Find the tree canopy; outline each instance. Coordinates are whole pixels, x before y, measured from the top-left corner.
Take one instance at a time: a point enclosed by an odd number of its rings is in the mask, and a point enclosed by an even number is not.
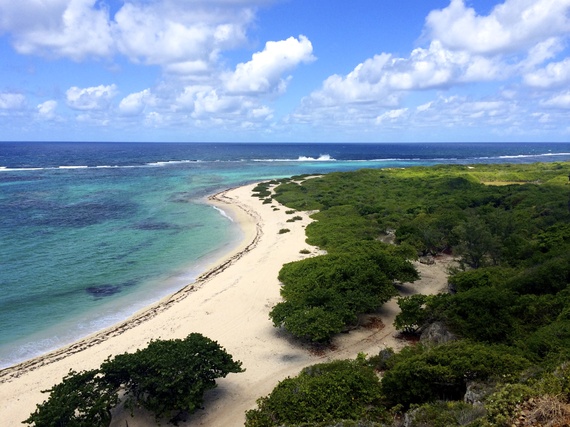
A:
[[[99,369],[77,373],[72,371],[61,382],[45,392],[50,394],[48,399],[37,407],[35,411],[24,423],[38,427],[107,427],[111,420],[111,410],[122,401],[129,408],[142,407],[153,413],[158,420],[167,417],[175,424],[179,413],[192,413],[202,407],[204,392],[215,387],[215,379],[224,377],[231,373],[243,372],[240,361],[236,361],[216,342],[197,333],[192,333],[184,339],[151,341],[148,346],[133,353],[125,353],[106,360]]]

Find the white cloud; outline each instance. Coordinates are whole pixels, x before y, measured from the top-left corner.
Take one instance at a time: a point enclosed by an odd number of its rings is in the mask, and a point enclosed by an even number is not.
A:
[[[37,108],[38,116],[43,119],[48,120],[52,120],[56,118],[56,110],[58,105],[57,101],[53,100],[48,100],[38,105]]]
[[[325,80],[320,88],[304,98],[300,106],[290,119],[298,123],[318,123],[322,125],[344,127],[351,123],[359,125],[400,121],[407,121],[410,127],[428,126],[439,121],[446,126],[458,128],[482,125],[491,127],[516,126],[514,110],[522,120],[537,109],[536,99],[541,96],[538,90],[531,94],[517,90],[521,81],[538,89],[550,89],[570,84],[570,58],[553,61],[565,51],[570,33],[570,0],[507,0],[493,8],[488,15],[480,15],[461,0],[451,0],[448,7],[431,12],[427,17],[422,40],[426,45],[412,50],[408,56],[398,56],[388,53],[377,54],[359,64],[346,75],[333,74]],[[567,105],[565,95],[559,95],[539,104],[562,107]],[[436,91],[445,96],[428,102],[423,94]],[[474,93],[473,98],[457,97],[456,93]],[[410,99],[423,99],[416,107]],[[386,111],[378,116],[377,110]],[[495,99],[482,101],[476,98]],[[555,118],[550,116],[550,124]]]
[[[438,41],[432,41],[428,49],[421,48],[414,49],[408,58],[398,58],[386,53],[379,54],[356,66],[354,70],[345,76],[334,75],[325,80],[321,89],[314,92],[305,101],[311,108],[351,103],[375,102],[383,106],[393,106],[397,104],[405,92],[449,87],[455,84],[461,84],[474,81],[485,81],[493,79],[504,72],[497,64],[479,56],[473,56],[463,53],[446,50]]]
[[[284,90],[286,82],[281,76],[299,64],[309,62],[315,59],[312,54],[313,46],[306,36],[300,35],[298,39],[291,37],[286,40],[267,42],[263,51],[253,54],[251,61],[238,64],[234,72],[225,76],[225,86],[229,92],[246,94],[280,92]]]
[[[122,99],[119,105],[119,112],[123,115],[128,116],[132,116],[142,114],[146,106],[152,106],[156,103],[156,99],[151,93],[150,89],[146,89],[140,92],[130,94]]]
[[[432,101],[431,101],[424,104],[417,106],[416,109],[419,113],[420,112],[426,111],[430,109],[433,103]]]
[[[153,111],[153,112],[148,113],[145,118],[145,125],[151,127],[160,127],[164,124],[165,120],[162,114]]]
[[[444,9],[432,11],[426,19],[426,33],[430,38],[440,40],[446,48],[480,54],[491,54],[511,52],[529,48],[549,37],[566,34],[570,29],[570,22],[568,16],[570,9],[570,0],[507,0],[503,3],[498,5],[486,16],[477,15],[474,9],[466,7],[463,0],[451,0],[450,5]]]
[[[250,117],[254,118],[255,119],[261,119],[265,120],[272,119],[273,117],[273,110],[270,108],[266,106],[262,106],[258,108],[253,108],[250,113]]]
[[[230,15],[227,10],[223,12],[214,7],[185,7],[180,3],[175,3],[164,1],[147,4],[126,3],[115,15],[115,30],[117,35],[118,50],[135,62],[150,64],[167,65],[175,63],[199,63],[216,57],[217,51],[237,46],[246,40],[245,29],[252,19],[250,10],[239,11],[234,15]]]
[[[67,90],[66,94],[68,107],[78,110],[102,110],[108,107],[112,99],[116,94],[116,86],[114,84],[106,86],[101,85],[96,87],[83,88],[73,87]]]
[[[557,53],[561,52],[564,48],[561,38],[555,37],[551,37],[539,43],[529,49],[527,58],[521,62],[521,66],[526,69],[530,69],[541,64],[547,60],[554,58]]]
[[[185,110],[194,110],[194,105],[196,101],[198,94],[204,94],[213,91],[213,87],[209,85],[188,85],[177,95],[174,103],[173,104],[173,108],[176,110],[180,109]]]
[[[560,62],[554,62],[550,63],[544,68],[528,74],[524,76],[524,81],[527,85],[540,88],[546,88],[557,87],[570,84],[570,57]]]
[[[239,98],[220,95],[215,89],[196,93],[194,104],[194,110],[193,117],[196,118],[204,117],[210,115],[217,115],[230,112],[231,111],[238,111],[241,104]]]
[[[570,109],[570,91],[566,91],[552,97],[544,101],[540,104],[547,107],[551,107],[565,109]]]
[[[90,55],[101,56],[109,55],[112,51],[113,43],[107,8],[101,5],[95,0],[53,0],[48,2],[32,0],[24,0],[16,2],[11,0],[0,0],[0,29],[12,33],[14,46],[17,51],[24,54],[43,54],[67,57],[76,60],[80,60]]]
[[[407,108],[403,108],[401,109],[396,109],[387,111],[376,118],[376,124],[380,124],[385,121],[394,122],[403,117],[408,110]]]
[[[217,60],[220,51],[242,45],[247,41],[246,30],[254,18],[253,7],[269,1],[257,0],[229,1],[209,1],[197,0],[186,2],[175,0],[127,0],[111,17],[109,4],[113,0],[51,0],[47,1],[29,0],[0,0],[0,33],[9,31],[16,51],[25,54],[40,54],[82,60],[86,58],[110,57],[118,53],[125,55],[134,62],[171,67],[178,63],[183,65],[207,63]]]
[[[167,73],[175,74],[180,75],[195,75],[206,74],[210,68],[210,64],[205,60],[191,60],[189,61],[178,62],[171,64],[167,64],[164,68]]]
[[[0,93],[0,109],[5,110],[20,110],[25,107],[26,99],[24,95],[15,93]]]

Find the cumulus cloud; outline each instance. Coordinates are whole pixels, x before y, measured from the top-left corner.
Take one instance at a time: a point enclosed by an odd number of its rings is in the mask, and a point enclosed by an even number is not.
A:
[[[187,67],[193,65],[203,69],[205,64],[216,58],[219,51],[237,46],[246,41],[245,30],[253,18],[252,12],[248,9],[237,10],[233,8],[220,9],[207,4],[191,3],[186,6],[181,2],[164,1],[145,4],[126,3],[115,15],[115,28],[117,36],[117,49],[133,61],[149,64],[168,65],[180,63]]]
[[[19,110],[25,108],[26,99],[24,95],[15,93],[0,93],[0,109],[5,110]]]
[[[387,111],[382,114],[376,118],[376,124],[380,124],[387,121],[390,122],[394,122],[404,116],[408,110],[407,108],[402,108],[400,109],[396,109]]]
[[[52,120],[56,118],[56,110],[58,105],[57,101],[53,100],[49,100],[42,103],[37,106],[38,116],[43,119],[48,120]]]
[[[228,97],[220,94],[214,89],[197,92],[195,97],[193,117],[196,118],[204,117],[210,115],[217,115],[233,111],[238,111],[241,107],[240,99],[236,97]]]
[[[144,111],[147,106],[153,106],[157,100],[148,88],[140,92],[130,94],[122,99],[119,105],[119,111],[122,115],[129,116],[139,115]]]
[[[77,110],[103,110],[107,108],[117,92],[117,87],[113,84],[108,86],[100,85],[95,87],[81,88],[73,86],[66,91],[67,104],[70,108]]]
[[[54,0],[47,2],[39,2],[35,0],[24,0],[16,2],[11,0],[0,0],[0,31],[6,31],[12,33],[15,49],[19,52],[25,54],[45,54],[51,56],[60,56],[80,60],[90,55],[105,56],[111,53],[113,46],[113,41],[107,8],[95,0]]]
[[[291,120],[301,123],[333,123],[345,127],[347,123],[370,124],[395,124],[406,121],[410,126],[427,126],[438,121],[451,127],[464,125],[468,127],[478,123],[496,127],[509,126],[516,128],[515,111],[522,117],[535,110],[537,105],[564,108],[567,104],[567,93],[553,96],[545,91],[570,85],[570,58],[559,57],[565,53],[570,33],[570,0],[508,0],[496,6],[486,15],[479,14],[462,0],[451,0],[447,7],[433,11],[427,16],[421,40],[423,46],[415,48],[407,55],[395,55],[385,52],[366,59],[346,75],[333,74],[323,81],[322,86],[304,98]],[[477,87],[486,90],[499,90],[492,102],[451,96]],[[532,95],[517,90],[521,82],[536,89]],[[450,96],[429,100],[425,93],[441,94],[446,93]],[[421,99],[416,105],[409,99]],[[490,98],[489,92],[480,97]]]
[[[466,7],[463,0],[451,0],[450,5],[444,9],[432,11],[426,19],[426,33],[429,38],[439,40],[447,49],[466,51],[479,54],[487,54],[506,53],[529,48],[549,37],[566,34],[570,29],[570,22],[568,18],[570,7],[570,0],[507,0],[493,8],[490,14],[486,16],[477,15],[474,9]]]
[[[570,57],[560,62],[551,62],[546,67],[527,74],[524,77],[524,82],[530,86],[541,88],[546,88],[557,87],[570,84]]]
[[[287,81],[282,78],[283,74],[292,69],[302,62],[309,62],[315,59],[312,54],[313,48],[311,43],[307,37],[300,35],[298,39],[291,37],[285,40],[267,42],[263,51],[253,54],[251,61],[238,64],[234,72],[225,76],[225,85],[228,91],[234,93],[256,93],[283,92]]]
[[[216,60],[220,51],[238,46],[246,42],[246,30],[254,18],[253,7],[269,1],[257,0],[227,0],[182,2],[177,0],[159,0],[150,2],[143,0],[132,0],[124,3],[112,17],[110,10],[111,0],[52,0],[48,1],[26,0],[0,0],[0,32],[10,32],[16,51],[25,54],[40,54],[82,60],[88,58],[110,57],[119,53],[124,55],[134,62],[171,67],[178,63],[189,65],[201,65]]]
[[[540,103],[542,105],[547,107],[551,107],[565,109],[570,109],[570,91],[565,91],[550,98]]]
[[[413,50],[408,58],[395,57],[390,54],[384,53],[373,57],[356,66],[354,70],[345,76],[334,75],[325,80],[321,89],[312,93],[308,101],[311,106],[320,105],[328,106],[337,104],[348,103],[377,102],[386,107],[398,103],[404,92],[433,89],[443,89],[455,84],[461,84],[469,82],[492,80],[506,71],[498,64],[479,56],[473,56],[460,52],[454,52],[447,50],[437,40],[431,42],[429,48],[418,48]]]

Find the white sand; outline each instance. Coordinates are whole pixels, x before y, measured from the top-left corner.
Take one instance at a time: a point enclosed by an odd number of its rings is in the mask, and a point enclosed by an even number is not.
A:
[[[252,184],[218,194],[213,201],[243,226],[245,240],[239,248],[185,289],[134,316],[126,322],[87,338],[75,344],[0,372],[0,425],[10,427],[20,425],[48,395],[40,393],[59,382],[72,369],[78,371],[96,368],[109,356],[144,348],[151,339],[185,338],[191,332],[198,332],[218,342],[237,360],[242,361],[246,372],[218,380],[218,388],[206,394],[205,409],[191,416],[182,426],[243,426],[246,410],[254,408],[256,399],[269,393],[281,379],[296,375],[304,366],[337,358],[353,357],[360,352],[375,354],[384,347],[399,348],[406,344],[395,338],[392,322],[398,307],[393,299],[379,311],[382,322],[344,334],[334,341],[333,349],[315,355],[273,327],[267,313],[280,300],[278,274],[282,264],[318,254],[319,250],[306,245],[304,227],[311,221],[303,211],[294,214],[304,217],[302,221],[285,222],[293,216],[285,213],[287,209],[277,204],[262,204],[261,200],[251,196]],[[431,266],[417,265],[422,275],[422,280],[402,288],[403,293],[437,293],[446,286],[446,259]],[[137,412],[134,418],[118,410],[111,426],[156,426],[153,416]],[[310,249],[311,255],[300,255],[300,249]],[[291,232],[279,234],[281,228],[288,228]]]

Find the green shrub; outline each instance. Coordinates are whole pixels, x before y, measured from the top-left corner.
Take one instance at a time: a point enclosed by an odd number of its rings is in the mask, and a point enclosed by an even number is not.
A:
[[[282,380],[268,396],[257,399],[258,409],[251,410],[246,413],[246,427],[268,427],[288,425],[296,425],[308,423],[331,422],[335,420],[381,420],[384,416],[384,411],[379,405],[381,396],[379,381],[373,370],[365,364],[363,358],[355,360],[343,360],[314,365],[306,368],[296,377]]]
[[[531,388],[522,384],[511,384],[507,383],[501,387],[498,391],[489,396],[486,400],[485,405],[487,412],[487,421],[489,426],[506,427],[511,425],[510,421],[514,416],[519,405],[536,393]]]
[[[377,371],[383,371],[387,369],[389,365],[390,361],[395,354],[394,350],[391,348],[386,348],[379,351],[378,355],[372,356],[368,359],[368,363]]]
[[[502,379],[513,378],[517,374],[530,365],[527,359],[518,355],[509,347],[491,346],[463,341],[460,341],[433,347],[426,347],[419,345],[413,348],[407,347],[388,361],[388,369],[385,373],[382,382],[382,389],[389,402],[406,406],[441,400],[461,400],[465,394],[467,382],[473,380],[483,380],[493,377],[498,377]]]
[[[514,275],[514,269],[499,267],[489,267],[485,268],[479,268],[479,269],[457,272],[449,277],[448,281],[450,286],[457,292],[463,292],[473,288],[486,287],[498,287],[503,285]]]
[[[524,343],[528,349],[542,359],[548,358],[556,362],[560,360],[566,360],[570,359],[570,320],[555,321],[537,330],[526,339]]]
[[[366,257],[343,255],[325,255],[283,265],[278,278],[283,283],[281,294],[285,301],[276,305],[269,314],[275,326],[283,326],[295,336],[315,342],[329,342],[333,335],[343,330],[345,326],[356,323],[359,314],[373,311],[396,294],[395,289],[391,281],[374,261]]]
[[[508,289],[487,287],[475,287],[466,291],[451,295],[445,294],[429,299],[428,305],[431,314],[445,321],[455,333],[465,338],[490,343],[509,343],[514,340],[516,331],[516,320],[511,314],[513,305],[517,299],[517,295]]]
[[[284,234],[291,231],[289,230],[291,229],[283,228],[279,230],[278,234]]]
[[[431,404],[425,404],[413,409],[409,411],[406,417],[409,420],[407,424],[410,427],[447,427],[464,426],[484,417],[486,412],[484,408],[480,406],[475,406],[459,401],[441,401]]]

